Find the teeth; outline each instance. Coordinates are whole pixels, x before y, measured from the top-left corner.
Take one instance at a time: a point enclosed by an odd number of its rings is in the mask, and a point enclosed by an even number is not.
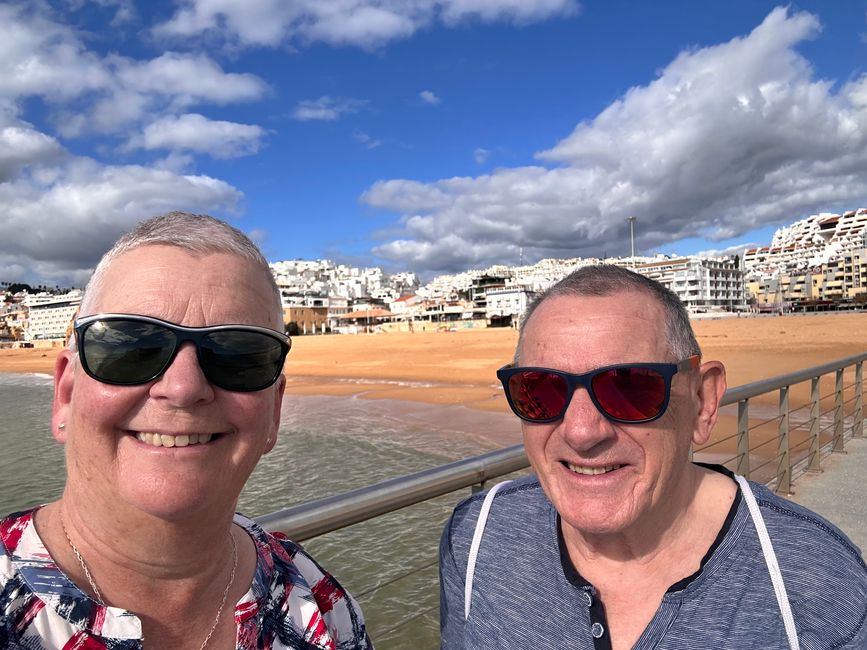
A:
[[[214,434],[194,434],[173,436],[141,432],[135,435],[138,440],[146,444],[157,447],[183,447],[191,445],[208,443],[212,438]]]
[[[587,467],[566,463],[568,469],[576,473],[586,475],[597,475],[606,473],[620,468],[623,465],[615,465],[600,467]]]

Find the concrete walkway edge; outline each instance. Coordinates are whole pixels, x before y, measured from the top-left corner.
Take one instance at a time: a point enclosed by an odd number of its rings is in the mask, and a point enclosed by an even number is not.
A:
[[[794,493],[789,499],[818,513],[839,527],[861,550],[863,555],[867,550],[867,471],[867,438],[852,438],[845,441],[845,453],[833,453],[822,459],[822,473],[807,473],[799,477],[793,484]]]

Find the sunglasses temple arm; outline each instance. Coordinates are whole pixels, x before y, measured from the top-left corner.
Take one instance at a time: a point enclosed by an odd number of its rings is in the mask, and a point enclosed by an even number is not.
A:
[[[697,354],[696,355],[692,355],[677,365],[678,371],[686,371],[699,368],[701,364],[701,356]]]

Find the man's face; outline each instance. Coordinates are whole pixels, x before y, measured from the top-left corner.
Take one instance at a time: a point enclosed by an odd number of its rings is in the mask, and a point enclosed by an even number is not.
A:
[[[626,424],[609,421],[596,409],[584,388],[578,386],[562,420],[546,424],[522,423],[526,452],[543,488],[561,516],[566,536],[569,527],[583,534],[612,534],[643,530],[647,523],[668,521],[682,505],[684,471],[698,410],[695,373],[680,372],[673,377],[669,407],[660,419],[644,424]],[[602,366],[633,362],[676,362],[665,342],[663,308],[645,292],[627,291],[603,297],[557,297],[547,300],[535,311],[524,329],[519,365],[552,368],[580,375]]]
[[[129,506],[166,519],[194,514],[213,516],[234,508],[239,492],[262,454],[270,450],[276,440],[284,378],[265,390],[247,393],[227,391],[210,384],[201,372],[192,342],[183,344],[166,373],[150,383],[133,386],[117,386],[101,383],[87,376],[71,353],[64,351],[56,369],[54,419],[67,425],[60,436],[67,445],[68,484],[79,493],[120,507]],[[276,327],[272,292],[263,271],[239,257],[223,253],[196,257],[180,249],[166,246],[145,246],[121,255],[110,265],[93,311],[148,315],[191,327],[233,323]],[[159,434],[166,437],[212,435],[211,441],[183,446],[154,446],[137,434]]]

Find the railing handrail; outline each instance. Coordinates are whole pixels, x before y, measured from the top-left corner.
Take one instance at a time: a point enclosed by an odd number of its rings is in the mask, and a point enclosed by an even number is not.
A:
[[[257,522],[267,529],[287,532],[293,540],[300,541],[335,530],[497,477],[526,468],[529,464],[521,443],[513,446],[399,477],[321,499],[301,504],[257,518]]]
[[[788,386],[796,384],[867,360],[867,353],[860,353],[835,361],[808,368],[731,388],[726,391],[721,401],[721,406],[725,406]]]
[[[296,541],[302,541],[461,489],[482,483],[490,479],[523,469],[530,465],[521,443],[509,447],[385,481],[321,499],[300,504],[256,518],[258,523],[267,529],[283,531]],[[867,360],[866,352],[835,361],[728,389],[722,398],[721,405],[728,405],[830,373]]]

